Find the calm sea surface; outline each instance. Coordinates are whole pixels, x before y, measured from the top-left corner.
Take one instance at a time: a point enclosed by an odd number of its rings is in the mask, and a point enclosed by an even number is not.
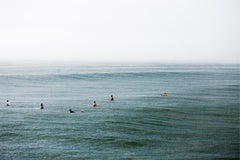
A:
[[[98,65],[49,65],[45,66],[17,65],[0,65],[0,160],[48,160],[111,159],[121,159],[172,160],[179,159],[186,160],[235,159],[239,158],[239,144],[240,72],[240,65],[172,65],[150,64],[138,64],[134,65],[120,64],[112,65],[108,64]],[[46,106],[44,110],[39,110],[41,102]],[[166,98],[160,95],[165,91],[169,94]],[[11,101],[11,106],[5,106],[6,100]],[[91,107],[94,100],[98,103],[97,107]],[[110,95],[114,95],[115,101],[109,101]],[[68,112],[70,108],[76,112],[72,114]]]

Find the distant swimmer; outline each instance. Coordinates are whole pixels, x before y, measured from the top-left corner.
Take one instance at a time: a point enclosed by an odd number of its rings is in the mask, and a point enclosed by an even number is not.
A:
[[[44,106],[42,102],[40,105],[40,109],[44,109]]]
[[[169,95],[165,92],[160,95],[162,96],[167,96]]]
[[[11,105],[8,99],[6,102],[6,106],[10,106]]]
[[[114,101],[114,99],[113,95],[111,95],[110,100],[113,101]]]
[[[70,114],[71,113],[75,113],[73,110],[69,109]]]
[[[96,100],[95,102],[94,100],[92,106],[95,107],[97,106]]]

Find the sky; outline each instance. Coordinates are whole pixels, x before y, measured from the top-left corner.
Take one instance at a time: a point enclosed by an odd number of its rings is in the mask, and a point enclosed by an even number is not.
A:
[[[21,62],[24,61],[40,61],[59,62],[63,61],[90,62],[154,62],[177,63],[240,63],[240,0],[40,0],[0,0],[0,62],[13,61]]]

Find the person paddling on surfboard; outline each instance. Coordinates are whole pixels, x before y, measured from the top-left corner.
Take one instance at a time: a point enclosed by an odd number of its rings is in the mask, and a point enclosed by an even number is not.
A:
[[[71,113],[75,113],[73,110],[69,109],[70,114]]]

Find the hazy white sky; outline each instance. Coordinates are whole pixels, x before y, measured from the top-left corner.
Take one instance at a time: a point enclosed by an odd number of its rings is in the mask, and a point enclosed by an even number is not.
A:
[[[240,45],[240,0],[0,0],[0,61],[8,61],[14,60],[21,61],[25,60],[34,61],[96,61],[117,62],[115,61],[129,62],[133,61],[140,62],[202,62],[239,63]]]

